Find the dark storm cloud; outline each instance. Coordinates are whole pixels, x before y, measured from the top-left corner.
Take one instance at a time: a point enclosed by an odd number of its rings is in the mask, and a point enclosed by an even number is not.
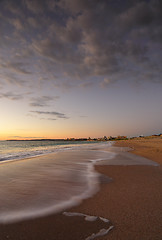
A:
[[[48,78],[49,76],[54,85],[62,87],[66,81],[70,85],[81,86],[85,87],[97,82],[100,86],[105,87],[111,83],[125,79],[134,80],[134,76],[140,77],[141,81],[161,81],[158,76],[161,76],[162,44],[162,4],[160,0],[139,0],[135,1],[131,0],[116,1],[110,0],[58,0],[56,1],[52,0],[42,1],[35,0],[13,1],[9,0],[0,2],[1,34],[0,43],[4,46],[2,55],[5,63],[1,64],[2,69],[8,68],[10,71],[14,71],[17,77],[21,74],[28,75],[41,75]],[[13,58],[7,61],[9,55]],[[31,78],[24,81],[31,81]],[[150,73],[150,67],[152,72]]]
[[[56,96],[54,97],[47,96],[44,96],[40,97],[34,97],[29,100],[31,100],[30,105],[30,106],[35,107],[44,107],[49,106],[49,104],[55,100],[56,100],[60,97]]]
[[[31,111],[29,112],[34,113],[40,115],[49,115],[57,117],[57,118],[68,119],[68,117],[63,113],[52,111]]]

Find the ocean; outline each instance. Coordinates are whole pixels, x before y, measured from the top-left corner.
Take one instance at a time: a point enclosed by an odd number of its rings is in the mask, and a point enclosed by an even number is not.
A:
[[[46,215],[63,211],[68,208],[81,203],[82,200],[91,196],[97,192],[99,188],[99,174],[94,169],[94,165],[99,161],[103,161],[114,158],[116,153],[105,150],[110,148],[112,144],[111,142],[93,142],[49,141],[0,141],[0,223],[14,222]]]
[[[3,161],[10,161],[32,157],[50,153],[58,151],[62,151],[74,148],[75,146],[75,150],[78,146],[78,148],[84,144],[85,145],[94,144],[94,142],[80,141],[0,141],[0,162]]]

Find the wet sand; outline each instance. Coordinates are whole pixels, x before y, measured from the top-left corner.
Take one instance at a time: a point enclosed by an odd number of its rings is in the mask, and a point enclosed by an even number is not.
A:
[[[126,240],[124,239],[133,240],[137,239],[148,240],[162,240],[162,174],[162,139],[153,139],[151,140],[139,140],[121,141],[115,144],[119,146],[124,146],[133,147],[134,149],[133,153],[146,157],[159,163],[161,166],[144,166],[140,165],[136,166],[96,166],[97,171],[113,179],[111,181],[107,181],[106,177],[101,177],[101,187],[99,192],[93,197],[83,201],[79,206],[66,210],[72,212],[78,212],[90,215],[101,216],[110,220],[109,224],[99,220],[92,222],[85,221],[83,217],[72,217],[64,216],[62,213],[40,218],[7,225],[0,225],[0,240],[38,240],[36,239],[45,240],[84,240],[93,233],[97,233],[101,229],[113,225],[115,227],[106,236],[99,238],[101,239]]]

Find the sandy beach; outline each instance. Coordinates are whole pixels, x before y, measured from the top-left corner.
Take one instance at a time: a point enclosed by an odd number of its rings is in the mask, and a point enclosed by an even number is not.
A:
[[[79,206],[69,209],[65,209],[65,211],[85,214],[93,216],[99,216],[110,220],[110,223],[105,222],[98,218],[96,221],[85,221],[85,217],[73,216],[71,217],[63,215],[62,213],[53,215],[11,224],[6,224],[0,225],[0,240],[56,240],[61,240],[65,239],[70,240],[75,240],[94,239],[88,237],[104,228],[107,229],[111,226],[114,228],[106,235],[99,238],[101,239],[140,240],[162,240],[162,189],[161,185],[162,181],[162,139],[157,138],[155,139],[146,139],[122,141],[117,142],[115,146],[128,147],[133,148],[132,154],[136,154],[142,156],[159,163],[159,166],[145,166],[141,165],[135,166],[96,166],[97,171],[112,179],[111,183],[106,177],[101,177],[100,191],[92,197],[83,201]]]

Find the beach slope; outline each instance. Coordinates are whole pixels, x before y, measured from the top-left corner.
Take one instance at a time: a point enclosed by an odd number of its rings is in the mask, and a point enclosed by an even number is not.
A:
[[[113,229],[106,235],[101,237],[100,239],[126,240],[124,239],[133,240],[138,239],[147,240],[162,240],[162,164],[162,139],[152,139],[147,140],[137,140],[121,141],[116,143],[117,146],[128,147],[133,148],[132,154],[140,155],[156,162],[160,165],[159,166],[143,165],[126,165],[122,166],[118,165],[108,165],[110,166],[97,165],[96,170],[112,179],[112,182],[106,180],[106,177],[101,178],[101,182],[100,191],[92,197],[83,201],[79,206],[66,210],[69,212],[81,213],[93,216],[100,216],[110,220],[110,224],[98,219],[95,221],[85,221],[85,217],[73,216],[66,216],[61,213],[59,214],[39,218],[11,224],[0,225],[0,240],[33,240],[37,239],[42,240],[61,240],[65,239],[70,240],[76,239],[78,240],[91,239],[92,233],[96,233],[113,225]]]

